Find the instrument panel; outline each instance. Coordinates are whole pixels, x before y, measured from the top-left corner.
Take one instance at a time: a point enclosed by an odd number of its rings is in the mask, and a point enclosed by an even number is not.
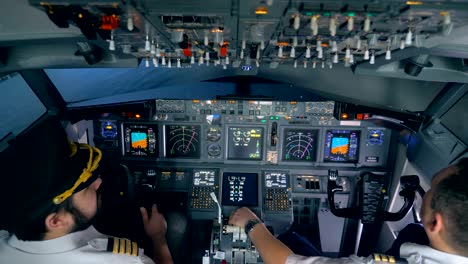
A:
[[[304,166],[308,165],[319,166],[358,167],[385,167],[387,161],[391,136],[391,130],[381,127],[377,127],[365,121],[355,121],[348,123],[336,120],[332,115],[334,102],[292,102],[231,100],[227,101],[171,100],[157,100],[155,110],[149,120],[141,121],[123,122],[100,120],[102,138],[120,138],[114,135],[120,126],[121,140],[117,145],[121,146],[121,152],[124,159],[190,163],[209,162],[228,164],[243,164]]]

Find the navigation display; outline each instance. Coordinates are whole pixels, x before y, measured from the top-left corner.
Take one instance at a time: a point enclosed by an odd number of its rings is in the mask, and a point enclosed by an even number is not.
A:
[[[124,136],[124,156],[136,156],[157,157],[158,152],[157,143],[157,124],[123,124]]]
[[[169,158],[200,158],[200,125],[166,125],[164,130],[165,134],[164,136],[165,142],[165,156]]]
[[[325,139],[324,162],[333,162],[354,163],[358,161],[358,157],[360,130],[327,130]]]
[[[299,161],[312,162],[316,161],[317,145],[318,130],[308,129],[288,129],[290,128],[284,130],[283,142],[283,146],[282,161]]]
[[[194,170],[193,181],[194,186],[213,186],[215,185],[216,171],[214,170],[205,169],[203,170]]]
[[[223,176],[222,199],[222,205],[243,206],[257,206],[258,202],[258,196],[257,198],[258,188],[258,184],[257,179],[258,175],[255,173],[224,173]]]
[[[261,127],[229,127],[228,134],[228,159],[233,160],[262,160],[263,156],[263,133],[264,129]]]
[[[265,172],[265,187],[268,188],[287,188],[288,186],[288,177],[287,173],[283,172]]]

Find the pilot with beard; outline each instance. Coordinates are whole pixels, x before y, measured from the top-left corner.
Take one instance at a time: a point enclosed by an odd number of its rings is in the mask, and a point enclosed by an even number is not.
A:
[[[0,221],[0,229],[7,229],[0,232],[0,263],[65,263],[69,264],[78,263],[173,263],[165,238],[167,226],[164,218],[154,205],[150,214],[143,207],[141,210],[145,231],[153,243],[154,259],[150,259],[136,243],[127,239],[107,236],[97,231],[92,225],[98,210],[98,191],[102,181],[99,176],[98,169],[102,155],[99,149],[85,144],[69,143],[65,131],[57,119],[53,118],[42,122],[18,137],[0,154],[3,186],[1,192],[2,214]]]

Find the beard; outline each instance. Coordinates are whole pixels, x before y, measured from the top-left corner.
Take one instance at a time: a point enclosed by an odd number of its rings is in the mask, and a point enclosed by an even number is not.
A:
[[[81,212],[77,207],[73,206],[72,207],[70,211],[73,217],[75,224],[71,232],[75,232],[84,230],[95,224],[97,217],[98,214],[100,210],[100,195],[98,195],[96,201],[96,208],[97,208],[96,212],[93,216],[89,217],[88,217]]]

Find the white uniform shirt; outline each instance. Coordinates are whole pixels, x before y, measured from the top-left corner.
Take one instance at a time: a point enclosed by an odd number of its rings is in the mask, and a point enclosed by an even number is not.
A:
[[[406,259],[409,264],[468,264],[468,258],[439,251],[427,246],[419,245],[411,243],[404,243],[400,249],[400,255],[402,259]],[[297,255],[290,255],[287,259],[287,264],[360,264],[383,263],[383,262],[374,261],[372,258],[366,257],[358,257],[353,255],[348,258],[341,258],[311,257],[305,257]]]
[[[20,264],[30,264],[34,263],[47,264],[59,263],[74,264],[82,263],[117,264],[123,263],[128,264],[155,264],[152,260],[143,254],[143,250],[140,248],[138,256],[133,256],[122,254],[118,254],[107,251],[108,236],[100,233],[92,226],[85,230],[68,234],[59,238],[42,241],[24,241],[20,240],[14,235],[10,235],[5,231],[0,231],[0,263],[5,264],[11,263]]]

